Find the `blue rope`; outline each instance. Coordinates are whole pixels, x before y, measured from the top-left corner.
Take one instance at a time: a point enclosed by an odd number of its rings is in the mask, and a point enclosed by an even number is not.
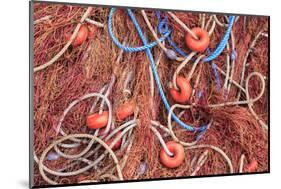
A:
[[[129,15],[144,45],[148,57],[150,61],[154,77],[162,100],[167,111],[170,111],[171,109],[169,104],[166,98],[159,79],[156,66],[154,60],[153,56],[150,50],[151,47],[149,46],[147,41],[133,13],[130,9],[127,9]],[[108,26],[109,32],[111,34],[110,36],[115,44],[120,48],[125,50],[125,48],[130,49],[130,47],[126,47],[121,45],[117,45],[117,44],[121,44],[114,36],[112,30],[112,17],[115,10],[115,8],[112,8],[110,11],[108,23],[109,27]],[[188,130],[189,131],[197,131],[201,132],[203,131],[208,127],[205,125],[199,128],[194,128],[188,125],[183,122],[172,112],[172,118],[182,127]]]
[[[113,33],[112,24],[112,20],[113,14],[115,10],[115,8],[112,8],[109,14],[108,23],[108,28],[109,34],[113,41],[118,47],[122,49],[126,52],[134,52],[143,51],[148,48],[151,48],[157,45],[157,41],[155,41],[151,43],[147,44],[143,46],[137,47],[131,47],[122,45],[116,38]],[[161,43],[163,41],[164,41],[167,36],[170,35],[170,32],[166,32],[164,36],[160,38]]]
[[[214,63],[212,63],[212,66],[216,80],[218,90],[220,90],[221,86],[219,76],[217,70],[217,65]]]
[[[172,29],[168,27],[168,18],[166,15],[165,18],[161,20],[161,15],[160,11],[156,11],[156,15],[158,19],[158,30],[161,35],[165,35],[168,32],[172,33]],[[188,56],[186,53],[181,50],[171,38],[169,34],[166,39],[167,39],[169,43],[180,55],[185,57]]]
[[[228,39],[229,39],[232,27],[234,23],[235,17],[233,16],[229,16],[229,21],[227,30],[221,41],[217,47],[214,52],[212,52],[209,56],[204,59],[205,62],[208,62],[213,60],[219,56],[226,46],[227,44]]]

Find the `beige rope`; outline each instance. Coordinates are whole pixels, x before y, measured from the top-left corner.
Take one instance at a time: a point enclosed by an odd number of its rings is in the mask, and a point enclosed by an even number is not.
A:
[[[170,134],[174,141],[178,142],[184,146],[191,146],[196,144],[197,142],[196,140],[192,142],[188,142],[180,141],[177,137],[173,131],[172,127],[171,118],[172,113],[174,109],[178,107],[179,108],[185,108],[187,109],[191,107],[190,105],[183,105],[179,104],[176,104],[172,105],[168,114],[168,128],[170,132]]]
[[[205,27],[205,23],[206,17],[205,19],[206,15],[204,14],[204,13],[200,15],[202,15],[201,18],[201,28],[203,29]]]
[[[188,75],[187,79],[190,80],[191,80],[193,74],[198,64],[203,57],[205,57],[205,55],[201,55],[198,57],[197,58],[194,63],[192,67],[192,68],[188,74]]]
[[[244,77],[245,73],[246,65],[247,60],[255,45],[256,44],[259,37],[262,36],[262,31],[260,31],[256,36],[250,45],[247,51],[243,61],[243,64],[241,76],[240,85],[243,86]],[[238,93],[237,100],[241,99],[240,98],[241,93],[240,89]]]
[[[212,14],[204,27],[201,28],[206,29],[208,28],[210,24],[213,19],[213,15]]]
[[[177,76],[179,73],[185,66],[196,53],[197,52],[191,52],[185,59],[177,68],[173,76],[173,85],[174,89],[179,90],[177,86],[176,81]]]
[[[192,97],[194,97],[195,91],[199,83],[199,81],[201,77],[201,70],[199,70],[199,72],[196,78],[195,83],[192,90]]]
[[[124,155],[123,160],[121,164],[121,170],[123,170],[125,166],[129,156],[129,153],[131,149],[134,139],[135,138],[133,134],[129,141],[128,146],[126,150],[125,157]]]
[[[233,173],[234,171],[232,163],[230,159],[224,151],[223,151],[219,148],[215,146],[206,144],[199,144],[201,145],[197,145],[186,147],[187,149],[191,149],[206,148],[210,148],[215,151],[222,155],[222,156],[226,161],[228,164],[230,173]]]
[[[123,177],[121,169],[117,158],[115,154],[107,144],[100,139],[95,136],[88,134],[73,134],[62,137],[58,140],[55,141],[44,150],[39,161],[39,169],[40,173],[45,181],[49,183],[49,184],[56,185],[57,183],[46,176],[43,167],[43,162],[47,154],[55,145],[71,138],[88,138],[96,141],[102,145],[109,153],[112,157],[116,165],[118,175],[121,181],[122,179],[123,181]],[[52,173],[52,169],[51,172],[49,173]]]
[[[192,37],[198,40],[198,37],[184,24],[179,18],[178,19],[176,15],[169,11],[168,12],[168,13],[181,27],[191,35],[192,35]]]
[[[215,21],[219,26],[223,27],[227,27],[229,25],[227,24],[223,23],[219,21],[216,15],[213,15]]]
[[[85,21],[98,27],[99,27],[103,28],[104,26],[104,24],[90,19],[88,18],[86,18]]]
[[[46,15],[48,16],[45,16],[34,21],[34,25],[38,24],[44,21],[49,21],[50,17],[51,18],[53,17],[50,15]]]
[[[85,159],[89,157],[93,154],[101,147],[101,144],[99,144],[95,149],[87,153],[89,154],[85,155],[85,158],[79,157],[77,157],[76,162],[74,162],[67,166],[67,167],[71,167],[77,164],[78,161],[82,161],[88,164],[89,165],[85,167],[75,171],[69,172],[61,172],[66,169],[66,167],[58,171],[54,171],[50,169],[44,165],[41,166],[43,166],[43,170],[51,174],[58,176],[70,176],[79,174],[84,172],[98,164],[105,156],[106,154],[106,152],[105,152],[93,162],[87,159]],[[117,132],[125,127],[128,127],[121,132],[121,134],[114,139],[109,147],[110,148],[112,148],[117,142],[117,141],[121,139],[126,132],[131,131],[132,128],[136,126],[136,124],[132,124],[133,125],[127,126],[130,124],[134,121],[134,123],[135,123],[135,120],[131,120],[132,121],[129,121],[117,128],[109,135],[104,139],[106,141],[113,136]],[[34,151],[34,157],[35,161],[39,164],[39,161]],[[67,154],[63,154],[64,157],[69,159],[72,157]],[[75,137],[72,137],[68,139],[70,140]]]
[[[208,33],[209,35],[210,37],[212,33],[213,33],[216,26],[216,22],[214,20],[212,24],[212,25]]]
[[[245,156],[243,153],[240,158],[239,172],[239,173],[243,173],[243,169]]]
[[[235,60],[237,58],[232,58],[231,65],[231,74],[230,72],[229,80],[232,80],[234,74]],[[230,35],[231,39],[231,42],[232,52],[235,52],[235,40],[234,35],[232,30],[231,32],[231,37]],[[228,85],[227,91],[229,92],[231,87],[231,82],[229,82]]]
[[[227,67],[226,71],[226,75],[223,87],[224,87],[225,90],[227,88],[228,80],[229,82],[230,68],[230,58],[229,53],[227,53],[226,58],[226,69]],[[226,48],[227,46],[227,51],[229,51],[229,43],[228,41]]]
[[[207,150],[205,150],[198,159],[197,164],[194,170],[190,175],[191,176],[195,176],[196,174],[201,168],[204,164],[206,162],[209,151]]]
[[[234,80],[232,79],[230,79],[229,82],[230,82],[240,89],[242,91],[245,93],[246,91],[241,85]],[[223,75],[226,76],[226,74],[221,68],[217,67],[218,71]]]
[[[155,39],[162,50],[166,53],[168,49],[165,46],[164,40],[161,44],[161,42],[159,38],[158,38],[157,34],[153,28],[144,10],[141,11],[141,12],[147,25],[149,29],[153,35],[154,39]],[[178,61],[182,61],[186,58],[184,57],[179,57],[177,56],[175,60]]]
[[[161,42],[153,28],[144,10],[141,10],[142,15],[149,29],[153,35],[153,36],[157,42],[160,47],[165,51],[168,49],[161,43]]]
[[[168,148],[160,133],[159,133],[155,127],[152,126],[150,127],[151,129],[158,138],[160,143],[162,146],[164,150],[168,155],[172,157],[173,155],[173,154]]]
[[[254,102],[258,101],[261,97],[263,94],[265,90],[265,83],[264,78],[260,73],[256,72],[253,72],[247,77],[246,82],[245,92],[246,94],[246,100],[242,101],[237,101],[227,102],[216,104],[211,104],[206,106],[206,107],[215,108],[226,106],[235,105],[248,104],[249,109],[252,114],[262,127],[263,128],[266,130],[268,129],[268,126],[259,118],[255,112],[252,107]],[[256,76],[261,80],[262,84],[262,88],[259,94],[254,99],[250,98],[249,93],[249,80],[254,76]],[[174,140],[178,141],[178,140],[171,129],[172,128],[171,121],[171,115],[174,109],[177,108],[188,109],[192,107],[197,107],[198,105],[194,103],[193,103],[189,105],[174,104],[171,108],[168,115],[168,126],[171,132],[171,136],[175,139]],[[190,145],[190,143],[188,143],[185,145]]]

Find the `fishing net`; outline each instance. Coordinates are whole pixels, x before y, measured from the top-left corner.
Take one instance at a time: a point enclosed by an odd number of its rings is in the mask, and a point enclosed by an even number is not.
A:
[[[63,53],[50,65],[34,72],[34,92],[33,96],[34,108],[34,185],[39,186],[53,184],[67,184],[91,182],[102,182],[119,180],[149,179],[174,177],[199,176],[245,172],[268,172],[268,131],[262,125],[268,125],[268,71],[268,18],[243,16],[235,17],[228,44],[216,59],[209,63],[204,62],[202,58],[194,68],[194,64],[197,54],[180,71],[178,75],[186,78],[190,76],[190,83],[193,88],[193,92],[189,102],[190,107],[176,108],[172,111],[185,123],[199,129],[203,125],[209,126],[198,139],[198,132],[189,132],[172,120],[172,131],[180,143],[198,141],[192,145],[184,145],[184,160],[178,168],[167,168],[160,160],[160,150],[164,147],[152,127],[156,128],[165,142],[175,140],[169,128],[168,115],[153,76],[151,66],[145,50],[136,52],[125,52],[117,46],[109,35],[108,20],[111,8],[67,5],[44,3],[34,3],[34,60],[33,65],[35,69],[53,59],[67,44],[77,25],[86,26],[89,32],[87,39],[80,45],[69,45]],[[209,48],[211,52],[218,46],[226,30],[229,18],[225,15],[179,12],[171,12],[189,28],[207,26],[214,29],[210,36]],[[103,135],[87,127],[87,116],[94,112],[111,110],[113,114],[109,132],[123,131],[121,149],[111,150],[107,148],[110,144],[100,144],[98,139],[83,135],[79,138],[75,134],[88,134],[106,141]],[[155,60],[160,83],[170,105],[176,104],[170,93],[173,77],[182,62],[169,59],[159,44],[150,49]],[[116,38],[125,46],[136,47],[143,45],[135,26],[125,9],[117,9],[112,20],[112,30]],[[191,53],[184,43],[186,30],[168,12],[162,11],[161,18],[165,17],[169,28],[172,28],[171,40],[187,54]],[[140,10],[132,10],[146,39],[151,43],[156,40]],[[126,101],[135,104],[134,115],[124,120],[117,120],[115,113]],[[161,37],[157,26],[160,21],[153,10],[145,10],[146,15],[155,32]],[[110,107],[103,101],[93,102],[99,97],[90,95],[100,94],[109,101]],[[173,45],[165,40],[164,44],[167,49],[173,49]],[[258,162],[254,170],[248,168],[253,161]],[[253,103],[249,102],[262,92],[262,96]],[[258,76],[251,73],[260,73],[264,81],[264,86]],[[79,23],[87,11],[86,19]],[[49,149],[51,144],[55,145]]]

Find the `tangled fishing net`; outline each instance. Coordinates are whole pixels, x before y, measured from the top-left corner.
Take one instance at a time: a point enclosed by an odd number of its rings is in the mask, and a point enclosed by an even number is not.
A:
[[[268,172],[268,35],[268,17],[231,16],[210,14],[145,10],[131,10],[76,6],[42,3],[34,3],[34,131],[34,186],[110,181],[210,175],[249,172]],[[193,36],[193,27],[198,27],[207,31],[210,38],[208,49],[200,53],[192,52],[184,43],[186,33]],[[189,102],[177,103],[170,92],[171,87],[181,93],[178,77],[188,80],[191,87]],[[178,165],[165,164],[161,152],[168,154],[171,159],[176,158],[168,145],[167,141],[173,141],[184,148],[183,161]],[[93,129],[89,125],[93,119],[89,121],[91,115],[107,118],[103,128],[97,127]],[[212,61],[206,61],[218,46],[229,28],[229,33],[222,50]],[[156,81],[158,77],[170,109],[166,106]],[[82,28],[87,30],[87,36],[80,44],[76,41],[81,33]],[[143,42],[141,35],[150,43],[155,43],[150,46]],[[123,113],[131,110],[131,114],[122,118]],[[154,57],[148,59],[149,50]],[[152,60],[158,75],[155,75]],[[136,27],[133,17],[140,27]],[[136,49],[143,46],[142,50]]]

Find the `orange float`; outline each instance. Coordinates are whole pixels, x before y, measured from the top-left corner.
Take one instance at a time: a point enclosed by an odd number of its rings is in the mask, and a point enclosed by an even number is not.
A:
[[[121,137],[115,144],[112,148],[112,150],[117,150],[121,147],[122,139]],[[110,138],[107,142],[106,140],[106,144],[110,146],[111,144],[115,139],[115,138]],[[121,132],[117,132],[116,135],[116,137],[120,136],[121,134]]]
[[[104,139],[111,133],[109,132],[105,134],[104,131],[105,133],[105,128],[101,129],[100,130],[98,136],[102,136],[103,137],[100,139]],[[117,150],[121,147],[122,139],[121,137],[120,140],[118,140],[112,148],[112,150]],[[112,138],[112,137],[106,141],[105,142],[109,147],[111,144],[115,138]],[[115,134],[116,136],[117,137],[122,134],[121,133],[120,131]],[[103,136],[101,135],[105,135]]]
[[[185,39],[186,44],[192,51],[201,52],[205,51],[209,45],[210,41],[209,35],[207,31],[201,28],[197,27],[198,28],[193,28],[191,31],[199,38],[197,39],[196,39],[191,35],[188,33],[186,34]]]
[[[81,25],[81,26],[78,32],[76,37],[75,38],[72,42],[73,47],[74,46],[78,46],[82,44],[84,42],[85,42],[88,37],[89,33],[88,27],[84,25]],[[68,32],[66,35],[65,33],[65,39],[68,40],[69,40],[71,36]]]
[[[258,166],[258,162],[256,160],[252,160],[248,166],[247,168],[247,172],[255,172],[256,171]]]
[[[170,88],[170,93],[174,100],[179,103],[186,103],[189,99],[191,95],[192,91],[192,88],[189,82],[186,78],[179,76],[178,76],[176,80],[177,86],[179,87],[180,91],[175,90],[174,88]]]
[[[105,111],[101,113],[102,114],[96,113],[92,114],[87,117],[87,126],[91,129],[97,129],[102,128],[106,126],[108,122],[108,115],[109,117],[108,111]]]
[[[169,168],[174,168],[178,167],[183,163],[185,155],[183,146],[180,144],[173,141],[170,141],[166,143],[167,147],[172,154],[173,152],[173,157],[169,156],[165,151],[164,148],[161,149],[160,154],[160,159],[163,165],[164,165]]]
[[[116,112],[116,119],[119,121],[121,121],[133,114],[135,110],[135,103],[133,102],[128,102],[126,103],[125,103],[118,108]]]

